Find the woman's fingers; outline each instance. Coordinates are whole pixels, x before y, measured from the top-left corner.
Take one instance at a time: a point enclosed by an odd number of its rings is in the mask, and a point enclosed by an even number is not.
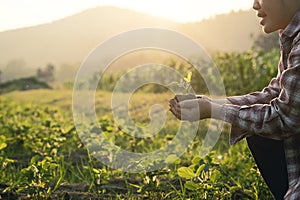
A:
[[[198,107],[198,100],[196,99],[189,99],[191,100],[186,100],[178,103],[178,106],[182,109],[190,109]]]
[[[171,99],[169,103],[170,105],[170,110],[174,115],[177,118],[181,120],[190,121],[196,121],[202,119],[204,119],[210,116],[209,102],[205,99],[190,99],[178,102],[177,100],[173,99]],[[200,111],[200,106],[201,108],[201,114]]]
[[[190,94],[183,95],[181,94],[177,94],[179,95],[175,95],[174,99],[178,102],[184,101],[190,99],[196,99],[196,95]]]
[[[175,99],[171,99],[169,102],[170,111],[171,111],[176,118],[181,119],[181,111],[179,106],[176,100]]]

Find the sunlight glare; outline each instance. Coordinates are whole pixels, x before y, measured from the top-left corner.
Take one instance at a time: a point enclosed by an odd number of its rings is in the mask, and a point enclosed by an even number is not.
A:
[[[100,6],[112,6],[129,9],[145,14],[153,16],[160,17],[177,22],[183,23],[192,22],[198,22],[203,19],[211,17],[214,15],[222,13],[227,13],[233,10],[251,9],[252,0],[231,0],[227,1],[217,0],[211,0],[207,1],[201,0],[154,0],[150,1],[142,0],[79,0],[75,1],[67,0],[62,1],[48,0],[41,1],[37,0],[17,1],[19,0],[0,0],[1,5],[0,10],[0,31],[2,30],[46,23],[66,17],[83,11],[89,8]]]

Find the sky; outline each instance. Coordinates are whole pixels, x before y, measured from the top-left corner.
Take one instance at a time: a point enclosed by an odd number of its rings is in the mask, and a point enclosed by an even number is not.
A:
[[[151,15],[161,17],[181,23],[201,21],[203,19],[211,17],[216,14],[227,13],[232,11],[252,9],[252,0],[0,0],[0,31],[3,31],[47,23],[78,13],[89,8],[100,6],[112,6],[129,9]]]

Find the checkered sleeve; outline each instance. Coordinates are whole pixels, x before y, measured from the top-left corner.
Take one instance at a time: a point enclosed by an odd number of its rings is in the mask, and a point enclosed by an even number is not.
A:
[[[241,105],[251,105],[259,103],[262,104],[268,103],[274,98],[278,96],[280,91],[279,80],[279,78],[280,74],[278,69],[278,75],[270,81],[269,85],[262,90],[262,91],[250,93],[250,94],[238,96],[232,96],[227,98],[227,99],[231,104],[243,106]]]
[[[232,124],[232,133],[230,143],[233,144],[245,137],[252,134],[256,134],[268,138],[280,140],[289,137],[291,134],[300,133],[300,117],[299,119],[300,113],[300,44],[293,47],[289,55],[287,69],[283,71],[279,79],[273,81],[272,86],[280,86],[280,93],[274,98],[270,100],[269,98],[276,96],[275,93],[279,91],[270,87],[264,90],[265,92],[254,95],[252,94],[253,99],[248,97],[241,97],[242,101],[244,101],[242,105],[226,104],[222,106],[222,109],[225,113],[224,120]],[[265,97],[261,103],[256,103],[258,97]]]

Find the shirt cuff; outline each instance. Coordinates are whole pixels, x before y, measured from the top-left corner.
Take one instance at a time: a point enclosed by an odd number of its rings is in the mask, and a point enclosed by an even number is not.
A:
[[[230,123],[231,124],[231,128],[229,140],[230,145],[236,144],[238,142],[244,138],[251,135],[247,130],[244,130],[239,127],[239,115],[241,107],[241,106],[229,104],[224,104],[221,109],[223,113],[223,115],[222,113],[223,118],[222,120]]]

